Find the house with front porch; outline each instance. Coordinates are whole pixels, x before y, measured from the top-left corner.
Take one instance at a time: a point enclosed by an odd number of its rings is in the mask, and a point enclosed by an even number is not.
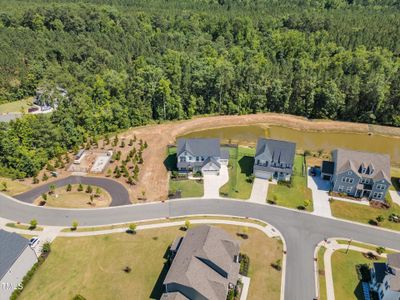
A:
[[[370,290],[374,295],[374,299],[385,300],[400,300],[400,254],[387,254],[387,263],[382,262],[378,262],[374,263],[370,271],[371,275],[371,280],[369,283]]]
[[[255,178],[270,179],[275,179],[285,181],[290,181],[293,170],[294,160],[295,156],[296,144],[291,142],[271,139],[259,138],[257,144],[254,165],[253,169]]]
[[[180,173],[195,173],[200,172],[203,174],[213,174],[218,175],[220,171],[221,165],[227,165],[229,158],[229,151],[221,148],[219,139],[211,138],[198,138],[188,139],[182,138],[177,140],[177,168]]]
[[[356,198],[364,198],[370,200],[375,200],[384,201],[387,192],[391,184],[390,175],[390,156],[386,154],[375,153],[356,151],[344,149],[337,149],[332,152],[332,162],[329,163],[325,162],[322,165],[321,176],[325,179],[330,180],[332,184],[331,191],[339,193],[343,193]]]

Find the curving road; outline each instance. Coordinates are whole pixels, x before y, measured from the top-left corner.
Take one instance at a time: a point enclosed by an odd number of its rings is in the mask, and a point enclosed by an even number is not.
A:
[[[57,180],[37,187],[24,193],[15,196],[13,197],[17,199],[26,203],[33,203],[36,198],[40,197],[44,193],[48,192],[51,185],[55,185],[57,188],[71,184],[82,184],[87,185],[98,186],[102,188],[108,192],[112,198],[111,206],[117,206],[126,205],[131,203],[128,192],[125,187],[121,184],[113,180],[104,178],[93,177],[73,176],[69,176],[69,177]]]
[[[40,207],[22,203],[4,195],[0,194],[0,216],[6,219],[28,223],[34,217],[41,225],[69,226],[73,220],[77,220],[81,226],[104,225],[109,224],[189,215],[214,214],[256,218],[275,226],[282,234],[286,241],[287,249],[287,263],[286,272],[285,299],[296,300],[312,300],[315,296],[315,285],[313,261],[315,248],[318,243],[325,238],[334,237],[342,237],[392,248],[400,249],[400,233],[387,231],[369,226],[364,226],[340,220],[325,218],[306,213],[274,206],[251,203],[243,201],[215,199],[190,199],[171,201],[161,203],[134,205],[94,209],[63,209]]]

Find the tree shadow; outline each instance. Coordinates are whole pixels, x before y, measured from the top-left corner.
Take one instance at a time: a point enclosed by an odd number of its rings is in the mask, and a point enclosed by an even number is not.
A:
[[[246,174],[244,175],[249,176],[253,173],[254,157],[247,156],[243,156],[238,162],[240,168],[240,172]]]
[[[393,186],[396,190],[396,191],[400,191],[400,178],[396,177],[391,177],[391,182]]]
[[[176,154],[169,154],[166,159],[165,159],[163,163],[165,167],[168,171],[177,171],[177,158]]]

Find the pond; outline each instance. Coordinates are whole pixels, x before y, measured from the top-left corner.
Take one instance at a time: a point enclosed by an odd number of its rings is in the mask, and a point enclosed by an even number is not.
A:
[[[269,126],[265,124],[258,124],[260,125],[237,126],[209,129],[190,133],[183,136],[184,137],[199,138],[212,137],[221,139],[223,143],[237,143],[247,145],[255,145],[258,138],[263,137],[292,141],[296,143],[298,150],[304,150],[317,151],[321,149],[328,152],[336,148],[345,148],[355,150],[374,152],[386,153],[390,155],[393,164],[400,164],[400,137],[388,136],[374,134],[370,135],[366,133],[346,133],[319,131],[302,131],[290,128],[275,126]]]

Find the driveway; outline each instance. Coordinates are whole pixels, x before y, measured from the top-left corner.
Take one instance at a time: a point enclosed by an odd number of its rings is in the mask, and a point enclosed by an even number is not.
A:
[[[308,188],[310,188],[312,192],[313,200],[313,205],[314,209],[313,214],[326,217],[332,217],[329,199],[330,198],[328,193],[330,188],[330,182],[322,179],[319,175],[313,176],[310,175],[310,170],[309,167],[307,171],[308,175],[307,182]]]
[[[93,177],[73,176],[69,176],[69,177],[57,180],[37,187],[24,193],[14,196],[14,198],[27,203],[33,203],[36,198],[40,197],[44,193],[48,192],[50,185],[54,185],[58,188],[70,184],[82,184],[87,185],[98,186],[102,188],[107,191],[110,195],[112,199],[110,206],[118,206],[132,204],[130,200],[128,192],[125,187],[121,184],[113,180],[104,178]]]
[[[218,198],[220,197],[219,192],[220,187],[221,187],[226,183],[228,182],[229,178],[228,170],[227,166],[223,165],[221,165],[220,174],[218,175],[208,175],[208,174],[203,176],[204,184],[204,198]]]
[[[263,204],[267,203],[266,202],[267,193],[268,193],[269,182],[267,179],[255,178],[253,183],[251,195],[249,201],[252,202]]]

